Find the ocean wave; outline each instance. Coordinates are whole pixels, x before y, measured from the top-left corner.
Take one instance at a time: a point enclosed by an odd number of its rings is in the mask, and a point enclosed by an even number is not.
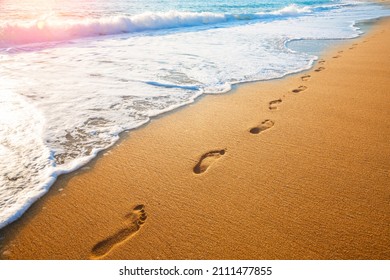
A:
[[[27,23],[8,23],[0,27],[0,47],[7,47],[26,44],[59,41],[64,41],[81,38],[128,33],[175,28],[190,27],[215,24],[227,22],[245,21],[285,17],[291,17],[303,15],[313,12],[309,7],[300,7],[293,4],[276,11],[255,13],[251,14],[229,14],[206,12],[189,12],[171,11],[163,13],[159,12],[155,13],[149,12],[131,16],[126,16],[122,15],[110,17],[75,20],[67,20],[56,18],[51,16],[46,18]]]

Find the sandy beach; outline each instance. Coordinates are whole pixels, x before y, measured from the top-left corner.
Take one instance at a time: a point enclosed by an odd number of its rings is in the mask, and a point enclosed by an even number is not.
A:
[[[111,149],[77,172],[60,177],[48,194],[33,205],[22,218],[0,231],[0,259],[390,259],[390,94],[390,19],[383,19],[378,22],[368,34],[332,49],[309,71],[278,80],[240,85],[236,90],[224,95],[207,95],[191,105],[154,119],[148,124],[123,136],[121,141]]]

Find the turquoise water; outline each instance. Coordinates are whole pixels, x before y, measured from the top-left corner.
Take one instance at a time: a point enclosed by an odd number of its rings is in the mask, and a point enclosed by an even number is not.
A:
[[[155,116],[193,102],[203,94],[222,94],[238,83],[274,79],[309,69],[318,58],[317,54],[332,40],[344,40],[357,37],[362,33],[356,26],[357,22],[389,15],[390,11],[376,4],[345,0],[335,1],[226,1],[108,0],[28,0],[20,1],[2,0],[0,6],[0,228],[20,217],[34,201],[46,193],[59,174],[66,173],[81,167],[103,150],[114,144],[121,132],[139,127]]]
[[[27,0],[17,1],[7,0],[0,2],[0,8],[10,18],[35,18],[53,13],[65,17],[80,17],[89,16],[96,17],[118,15],[133,15],[148,11],[153,12],[165,12],[173,10],[191,12],[237,13],[251,13],[264,12],[281,9],[291,4],[296,4],[300,6],[320,6],[326,4],[337,4],[343,2],[338,0],[325,0],[311,1],[297,0],[293,1],[289,0],[265,0],[261,1],[247,0],[217,0],[213,1],[195,0],[183,1],[161,0],[110,0],[106,1],[102,0],[86,0],[82,1],[72,0],[53,1],[47,0]]]

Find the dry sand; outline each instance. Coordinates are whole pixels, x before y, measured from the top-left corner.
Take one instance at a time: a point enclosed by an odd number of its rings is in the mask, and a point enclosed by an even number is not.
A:
[[[281,80],[242,85],[232,93],[219,96],[206,96],[194,104],[166,115],[131,133],[115,147],[85,168],[73,174],[61,177],[46,196],[35,204],[21,219],[0,231],[2,259],[280,259],[390,259],[390,20],[382,20],[371,33],[356,41],[350,41],[332,51],[310,71]]]

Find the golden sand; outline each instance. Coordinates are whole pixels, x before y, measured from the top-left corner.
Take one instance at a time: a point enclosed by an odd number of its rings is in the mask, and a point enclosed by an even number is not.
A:
[[[329,52],[311,71],[280,80],[242,85],[233,93],[217,96],[210,95],[185,108],[156,119],[142,128],[131,132],[116,146],[82,170],[70,175],[62,176],[45,197],[33,205],[21,219],[0,231],[2,259],[11,259],[390,259],[390,20],[383,20],[367,35]]]

